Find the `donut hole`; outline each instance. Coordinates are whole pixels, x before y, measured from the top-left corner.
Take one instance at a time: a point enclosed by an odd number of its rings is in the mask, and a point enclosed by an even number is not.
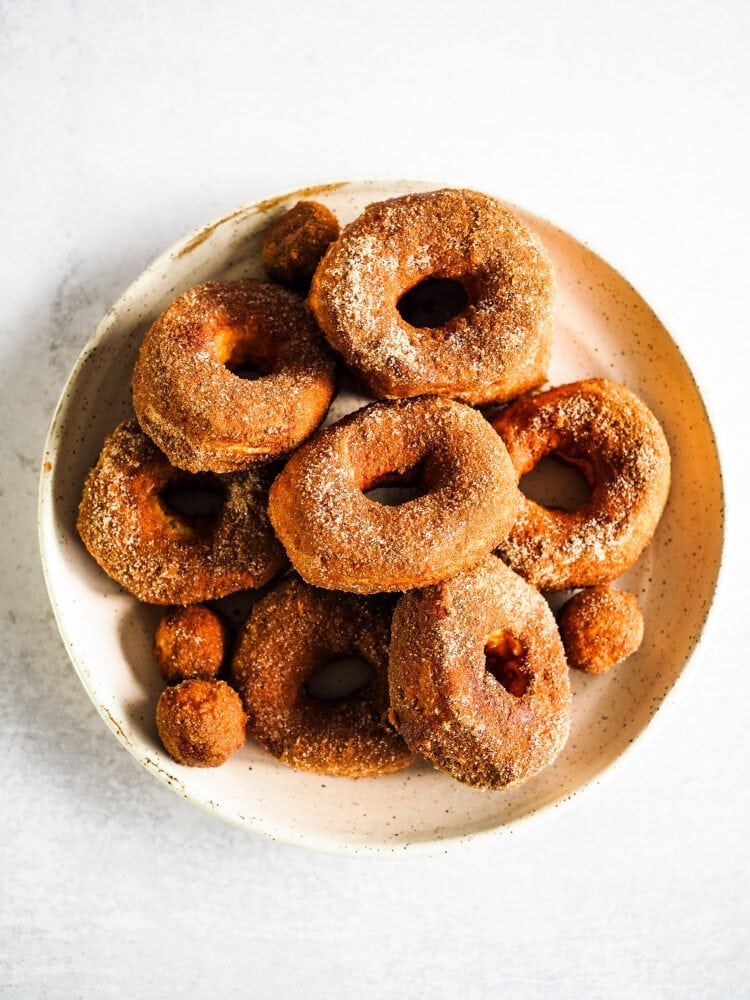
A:
[[[318,701],[334,701],[346,698],[363,688],[375,678],[375,671],[371,664],[361,658],[347,657],[328,661],[316,670],[304,685],[305,694]]]
[[[516,697],[522,697],[526,692],[531,681],[524,670],[527,649],[520,639],[509,631],[505,630],[500,632],[490,634],[485,641],[484,653],[485,657],[485,669],[507,692]]]
[[[159,501],[166,515],[199,523],[215,521],[226,499],[225,491],[216,478],[209,476],[192,476],[169,484],[159,493]]]
[[[363,490],[364,496],[372,502],[391,507],[399,506],[424,496],[429,492],[429,488],[424,478],[424,462],[402,472],[391,472],[378,477],[367,485]]]
[[[258,342],[244,330],[239,330],[227,327],[214,336],[214,348],[218,359],[234,376],[247,381],[255,381],[270,373],[272,366],[272,359],[268,353],[268,349]]]
[[[403,321],[416,328],[440,328],[463,312],[469,304],[469,294],[461,282],[451,278],[428,277],[414,286],[401,296],[397,303],[397,309]]]
[[[555,455],[551,454],[545,456],[527,473],[520,478],[519,488],[527,498],[544,507],[552,510],[573,511],[587,504],[591,498],[591,492],[583,472],[575,465]]]

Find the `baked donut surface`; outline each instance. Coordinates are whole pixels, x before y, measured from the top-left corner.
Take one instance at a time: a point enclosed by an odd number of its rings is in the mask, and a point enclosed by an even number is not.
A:
[[[511,403],[492,423],[507,447],[518,477],[528,473],[544,456],[551,453],[580,470],[590,488],[590,500],[572,511],[547,508],[524,496],[518,518],[497,552],[518,573],[542,590],[554,590],[591,586],[612,581],[633,564],[651,539],[666,503],[670,482],[670,451],[661,426],[646,404],[627,388],[608,379],[591,379],[563,385]]]
[[[313,432],[325,416],[335,390],[334,363],[304,302],[296,294],[279,286],[255,280],[206,282],[178,296],[145,334],[133,376],[133,402],[140,425],[175,465],[190,471],[231,472],[288,453]],[[255,380],[242,379],[231,370],[251,366],[261,375]]]
[[[98,461],[86,478],[77,521],[78,532],[90,554],[110,577],[145,603],[189,605],[242,590],[260,587],[274,576],[286,562],[282,548],[274,536],[266,512],[267,494],[270,477],[265,470],[250,470],[219,476],[195,476],[173,467],[133,419],[120,424],[106,440]],[[207,489],[216,493],[221,505],[215,515],[191,517],[177,512],[164,499],[165,492],[183,486]]]
[[[571,698],[565,655],[553,615],[541,594],[495,557],[489,556],[473,569],[425,589],[411,592],[400,597],[393,619],[389,675],[393,721],[411,749],[425,756],[438,768],[472,786],[490,789],[510,788],[524,782],[553,761],[566,742],[570,724]]]
[[[206,679],[216,678],[226,658],[230,642],[230,632],[227,622],[220,614],[201,604],[168,608],[158,623],[154,638],[153,655],[165,681],[172,684],[195,677]]]
[[[256,604],[240,634],[231,665],[232,681],[241,695],[248,714],[248,733],[285,764],[302,770],[353,777],[377,776],[406,768],[415,758],[401,738],[388,727],[388,651],[391,613],[389,604],[381,598],[366,598],[316,589],[293,576],[286,578]],[[327,700],[313,698],[305,685],[324,665],[341,658],[362,658],[375,672],[369,683],[344,697]]]
[[[307,582],[328,589],[365,593],[406,590],[427,585],[465,569],[491,551],[512,525],[518,510],[517,479],[502,442],[479,412],[457,402],[433,396],[408,400],[373,403],[320,432],[291,456],[269,493],[269,517],[295,568]],[[415,471],[428,492],[398,506],[385,506],[364,495],[375,486]]]
[[[294,288],[307,289],[318,265],[328,247],[339,235],[339,224],[333,213],[324,205],[318,202],[302,200],[272,222],[267,231],[262,248],[262,260],[264,268],[272,279]]]
[[[446,189],[419,194],[412,194],[372,204],[331,245],[315,273],[308,300],[325,337],[376,397],[399,398],[428,394],[453,397],[473,404],[507,400],[543,382],[551,353],[554,284],[551,263],[540,241],[531,233],[512,210],[496,199],[473,191]],[[426,280],[454,281],[462,288],[466,307],[438,327],[411,325],[399,312],[400,299]]]
[[[637,651],[641,644],[644,633],[644,621],[636,595],[608,586],[599,586],[581,590],[563,605],[558,614],[558,624],[569,665],[586,673],[604,673]]]
[[[217,767],[224,763],[237,750],[244,746],[246,740],[245,731],[246,716],[239,695],[225,681],[198,679],[188,679],[177,685],[165,688],[157,702],[156,715],[157,729],[165,749],[180,764],[196,767]]]

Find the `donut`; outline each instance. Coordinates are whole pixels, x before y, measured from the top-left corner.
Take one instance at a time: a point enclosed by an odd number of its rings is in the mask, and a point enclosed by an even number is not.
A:
[[[159,735],[165,749],[180,764],[197,767],[217,767],[224,763],[233,753],[244,745],[246,740],[245,729],[246,716],[239,695],[224,681],[198,679],[194,678],[164,689],[157,703],[156,722]]]
[[[299,201],[289,210],[272,222],[267,231],[262,246],[262,263],[269,276],[274,280],[294,288],[306,290],[320,261],[328,247],[339,236],[339,224],[332,212],[323,204],[313,201]]]
[[[388,709],[388,651],[391,610],[383,598],[368,598],[322,590],[309,586],[295,576],[287,577],[254,606],[240,634],[231,664],[232,679],[248,712],[248,733],[284,764],[301,770],[352,777],[376,776],[401,770],[415,759],[399,735],[390,730],[385,720]],[[344,697],[328,700],[313,698],[305,685],[324,665],[343,658],[360,658],[375,671],[369,683]]]
[[[548,453],[579,469],[590,488],[590,499],[572,511],[548,508],[524,497],[518,518],[497,552],[518,573],[542,590],[554,590],[593,586],[612,581],[633,564],[653,535],[667,499],[670,482],[670,454],[666,438],[655,416],[631,390],[608,379],[591,379],[563,385],[510,404],[492,423],[506,445],[519,478],[528,472]]]
[[[605,672],[637,651],[641,644],[644,632],[644,621],[636,596],[606,585],[581,590],[565,603],[558,613],[558,624],[569,665],[584,672],[599,674]]]
[[[223,616],[200,604],[183,607],[174,607],[167,610],[158,623],[154,640],[153,655],[165,680],[171,685],[190,678],[212,679],[216,678],[227,656],[230,639],[229,628]]]
[[[479,412],[457,402],[436,397],[421,397],[416,399],[373,403],[320,432],[291,456],[269,493],[269,517],[295,568],[308,583],[325,588],[360,593],[398,591],[427,585],[465,569],[489,553],[512,525],[518,509],[517,479],[502,442]],[[402,476],[420,479],[428,492],[398,506],[386,506],[365,496],[368,490]]]
[[[473,191],[447,189],[399,197],[372,204],[332,244],[315,272],[308,300],[324,336],[375,397],[400,398],[428,394],[452,397],[473,404],[508,400],[544,381],[551,351],[554,284],[551,263],[541,243],[506,205],[491,197]],[[415,316],[406,311],[407,295],[419,302],[420,291],[439,299],[449,297],[447,310],[426,307]]]
[[[506,789],[519,785],[552,762],[565,744],[570,726],[571,696],[565,655],[552,612],[539,592],[494,556],[489,556],[476,567],[449,580],[401,596],[393,617],[389,677],[392,719],[408,746],[460,781],[479,788]]]
[[[140,425],[175,466],[191,471],[232,472],[288,453],[312,433],[325,416],[335,390],[334,365],[305,303],[290,290],[258,280],[206,282],[180,295],[154,323],[144,338],[133,376],[133,403]],[[233,372],[249,365],[261,375],[253,382]]]
[[[273,534],[266,511],[269,476],[265,470],[248,470],[220,476],[210,474],[195,476],[175,468],[131,419],[120,424],[106,440],[98,461],[86,478],[77,519],[78,533],[91,556],[111,578],[142,601],[155,604],[191,604],[262,586],[284,566],[286,557]],[[167,503],[169,491],[187,487],[210,490],[221,505],[214,515],[186,516]]]

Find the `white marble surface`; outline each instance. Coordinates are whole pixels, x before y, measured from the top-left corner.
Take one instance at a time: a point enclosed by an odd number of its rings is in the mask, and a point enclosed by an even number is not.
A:
[[[750,699],[747,528],[741,520],[747,493],[746,330],[750,22],[745,3],[469,3],[301,4],[108,3],[0,0],[0,229],[3,245],[0,383],[3,661],[0,717],[2,833],[0,844],[0,995],[4,997],[376,997],[392,991],[408,997],[750,997],[747,706]],[[429,861],[352,861],[286,847],[230,829],[171,794],[135,765],[102,724],[68,662],[47,604],[37,552],[35,515],[38,467],[48,423],[67,372],[105,309],[153,257],[178,237],[238,204],[280,189],[345,176],[422,176],[490,190],[553,218],[619,263],[673,329],[705,391],[723,450],[730,510],[727,566],[712,636],[696,674],[672,714],[627,768],[576,806],[517,835]]]

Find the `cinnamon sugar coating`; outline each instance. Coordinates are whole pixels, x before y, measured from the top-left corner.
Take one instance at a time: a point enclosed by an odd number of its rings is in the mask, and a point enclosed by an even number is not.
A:
[[[507,206],[496,199],[474,191],[447,189],[395,198],[370,205],[329,248],[315,273],[308,300],[324,335],[374,395],[390,399],[430,394],[452,397],[474,404],[509,399],[543,382],[551,353],[554,284],[551,264],[542,244]],[[402,318],[397,307],[402,296],[426,279],[452,279],[462,286],[469,300],[465,308],[441,327],[415,327]]]
[[[632,594],[607,586],[600,586],[580,591],[564,604],[558,615],[558,625],[570,666],[588,673],[603,673],[633,654],[640,647],[644,633],[644,622],[637,598]]]
[[[410,747],[462,782],[479,788],[506,789],[523,783],[554,760],[566,742],[570,725],[571,701],[567,664],[554,618],[543,596],[492,555],[473,569],[423,590],[413,591],[400,598],[394,614],[390,655],[390,693],[394,722]]]
[[[231,472],[288,453],[313,432],[325,416],[335,390],[334,363],[304,302],[289,290],[258,280],[206,282],[180,295],[155,322],[144,338],[133,376],[133,402],[140,425],[176,466],[191,471]],[[249,365],[261,374],[254,382],[240,377],[231,371]]]
[[[580,470],[592,493],[587,503],[572,511],[546,508],[524,497],[518,519],[497,552],[517,572],[542,590],[559,590],[611,582],[632,565],[650,541],[666,503],[670,482],[670,455],[667,441],[656,418],[643,401],[627,388],[607,379],[590,379],[564,385],[512,403],[492,423],[506,445],[519,477],[530,471],[542,457],[551,453]]]
[[[157,704],[156,715],[157,730],[167,752],[180,764],[197,767],[217,767],[224,763],[233,753],[244,745],[246,716],[239,695],[226,682],[214,680],[192,679],[166,688],[162,693]]]
[[[241,694],[248,714],[248,733],[286,765],[303,770],[354,777],[374,776],[399,771],[415,759],[401,738],[384,721],[389,707],[387,675],[391,609],[383,598],[367,598],[315,589],[294,576],[286,578],[255,606],[241,632],[231,664],[233,682]],[[306,691],[305,683],[325,664],[344,658],[361,658],[374,669],[374,677],[364,686],[346,696],[330,700],[313,699]]]
[[[318,433],[291,457],[269,491],[269,517],[295,568],[307,582],[330,589],[362,593],[405,590],[426,585],[455,574],[478,561],[498,544],[515,520],[520,499],[516,476],[501,441],[479,412],[459,403],[435,397],[424,398],[371,404]],[[427,493],[393,508],[376,502],[363,494],[384,479],[418,469]]]
[[[289,210],[273,221],[267,231],[262,247],[262,262],[267,273],[274,280],[291,287],[306,290],[321,259],[329,246],[339,236],[339,224],[333,213],[324,205],[318,202],[302,200],[298,202]]]
[[[226,620],[219,614],[200,604],[181,607],[174,607],[167,610],[159,621],[155,634],[153,651],[154,657],[165,680],[172,684],[191,678],[212,679],[217,676],[227,655],[230,641],[230,633]]]
[[[267,494],[270,477],[266,470],[251,470],[224,475],[193,476],[173,467],[133,419],[122,423],[106,440],[98,461],[86,478],[77,521],[78,532],[90,554],[110,577],[141,600],[153,604],[191,604],[262,586],[285,565],[284,551],[274,536],[266,512]],[[161,496],[169,489],[183,484],[207,487],[221,495],[221,506],[215,517],[188,517],[170,508]]]

